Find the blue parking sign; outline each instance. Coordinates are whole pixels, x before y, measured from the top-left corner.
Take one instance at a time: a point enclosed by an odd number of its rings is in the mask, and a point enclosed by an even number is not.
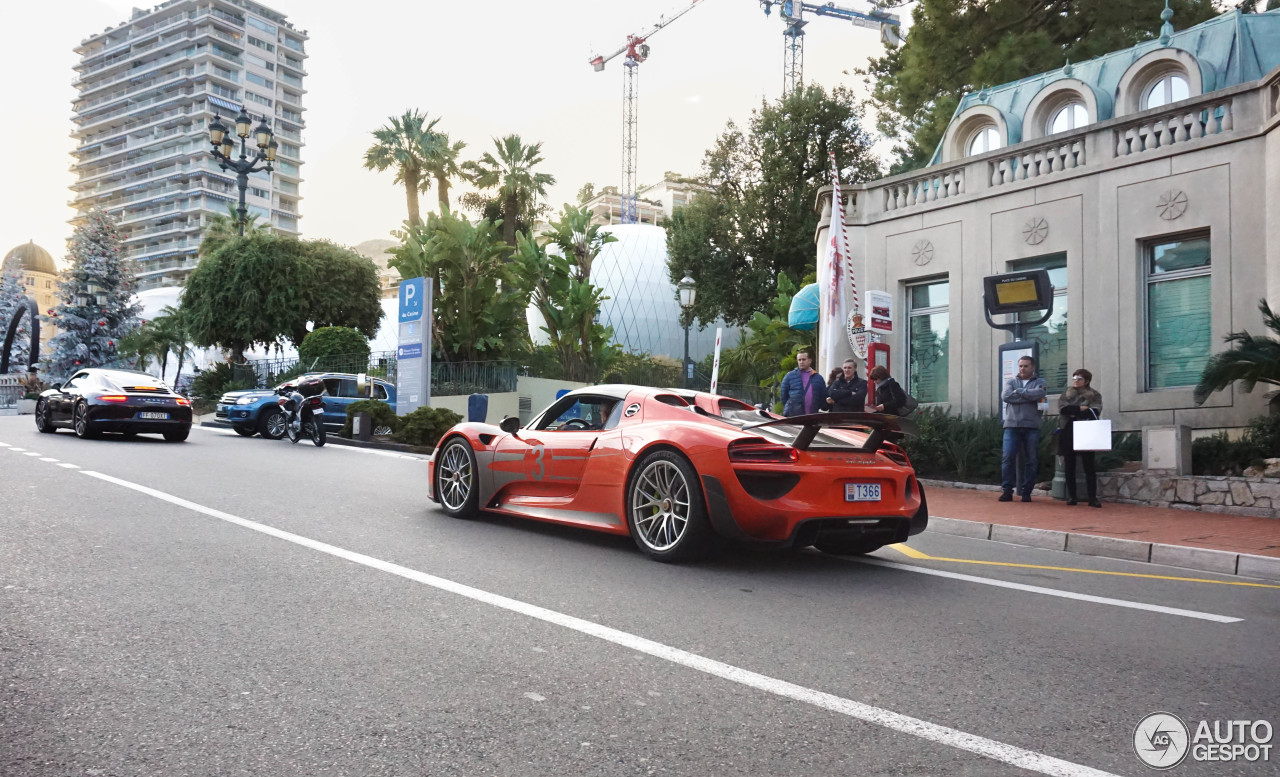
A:
[[[403,280],[399,287],[399,323],[420,321],[424,314],[424,281],[422,277]]]

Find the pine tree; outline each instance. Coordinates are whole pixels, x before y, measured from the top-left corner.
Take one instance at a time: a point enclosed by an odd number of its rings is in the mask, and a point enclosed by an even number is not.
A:
[[[13,316],[18,312],[21,301],[26,295],[21,262],[17,258],[13,258],[1,268],[0,277],[0,346],[2,346]],[[9,373],[27,373],[30,354],[31,323],[27,315],[23,315],[10,350]]]
[[[60,304],[54,309],[52,318],[60,333],[49,342],[48,372],[55,376],[65,376],[76,368],[109,364],[116,360],[120,340],[138,327],[141,307],[135,300],[136,282],[132,264],[123,257],[120,234],[113,219],[105,213],[94,211],[87,216],[86,223],[76,229],[71,242],[70,257],[71,265],[59,287]],[[90,284],[97,284],[97,294],[89,292]],[[97,299],[104,294],[101,304]]]

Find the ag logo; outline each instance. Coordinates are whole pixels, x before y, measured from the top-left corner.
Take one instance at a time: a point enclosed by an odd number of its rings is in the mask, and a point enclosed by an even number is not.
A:
[[[1133,743],[1135,753],[1142,762],[1153,769],[1162,770],[1172,768],[1182,762],[1188,753],[1189,732],[1184,722],[1175,715],[1163,712],[1156,712],[1144,717],[1134,730]]]

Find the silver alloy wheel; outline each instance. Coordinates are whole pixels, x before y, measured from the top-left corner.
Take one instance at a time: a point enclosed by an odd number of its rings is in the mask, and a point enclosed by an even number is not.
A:
[[[87,422],[87,410],[84,404],[81,403],[76,405],[73,412],[74,420],[74,430],[77,436],[86,437],[88,429]]]
[[[284,413],[278,410],[273,410],[270,414],[267,419],[266,429],[268,434],[274,439],[279,439],[285,435],[286,419]]]
[[[44,431],[51,426],[48,416],[47,401],[44,399],[40,399],[35,410],[35,420],[38,431]]]
[[[440,499],[446,508],[455,512],[462,510],[467,504],[473,485],[474,474],[470,458],[460,443],[454,443],[447,447],[437,468]]]
[[[640,540],[653,551],[666,551],[677,545],[685,534],[690,514],[690,489],[683,472],[671,461],[660,459],[650,464],[638,475],[633,488],[631,499],[632,516]]]

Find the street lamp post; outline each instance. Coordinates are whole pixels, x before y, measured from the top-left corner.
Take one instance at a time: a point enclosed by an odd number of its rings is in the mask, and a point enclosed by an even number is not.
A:
[[[696,282],[687,274],[677,285],[680,306],[683,312],[682,318],[684,327],[684,357],[682,365],[684,376],[684,388],[689,388],[691,384],[689,350],[689,331],[692,318],[692,311],[696,297]]]
[[[278,145],[274,138],[273,130],[267,125],[265,116],[261,117],[259,125],[251,130],[258,148],[250,155],[246,141],[250,137],[252,120],[243,107],[235,122],[235,133],[240,139],[240,152],[238,158],[233,157],[235,150],[234,142],[227,127],[220,122],[220,118],[216,113],[213,122],[209,125],[210,141],[213,147],[211,152],[223,171],[230,169],[236,171],[239,197],[238,218],[238,234],[243,237],[247,214],[245,199],[249,174],[263,170],[272,172]],[[256,163],[264,161],[266,166],[255,167]]]

